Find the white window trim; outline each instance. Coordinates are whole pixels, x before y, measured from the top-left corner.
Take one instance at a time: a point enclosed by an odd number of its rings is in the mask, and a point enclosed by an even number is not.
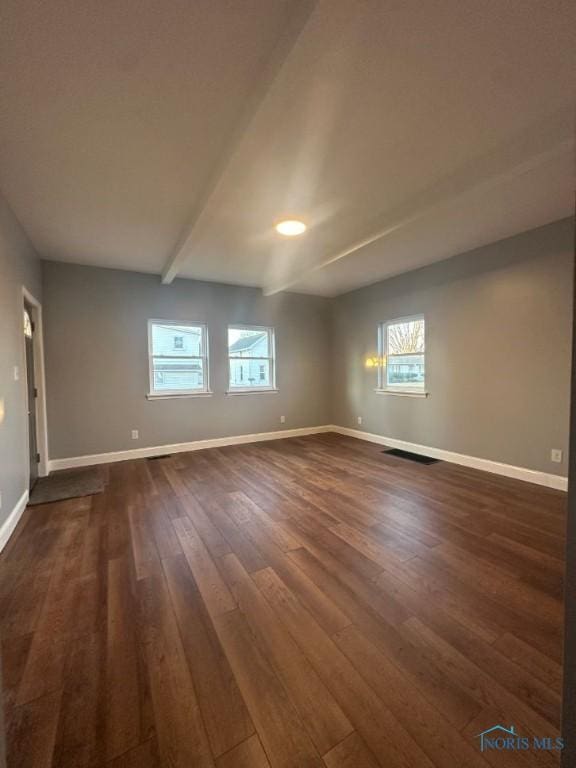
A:
[[[375,391],[379,394],[383,394],[412,397],[428,397],[429,392],[426,388],[427,378],[426,351],[426,322],[424,313],[400,317],[378,324],[378,365],[377,369],[378,377],[378,382]],[[387,342],[389,326],[414,321],[417,320],[424,320],[424,335],[425,379],[421,386],[415,386],[411,384],[404,385],[400,384],[390,385],[387,384],[386,368],[388,356]]]
[[[149,377],[149,391],[146,396],[148,400],[183,398],[212,396],[209,384],[209,365],[208,332],[207,323],[188,320],[170,320],[153,318],[148,320],[148,355]],[[183,390],[169,390],[155,391],[153,384],[153,362],[154,358],[164,357],[201,360],[203,365],[204,387],[195,389]],[[153,355],[152,344],[152,326],[158,324],[173,326],[189,326],[201,328],[202,337],[202,347],[203,355],[186,356],[180,355]]]
[[[235,388],[231,390],[227,390],[225,394],[231,396],[239,395],[262,394],[275,394],[279,393],[279,389],[270,387],[262,388]]]
[[[427,398],[430,393],[426,390],[407,390],[391,389],[375,388],[375,393],[382,395],[388,395],[409,397],[416,398]]]
[[[241,395],[271,393],[278,392],[276,380],[276,355],[275,332],[274,327],[268,326],[247,325],[241,324],[232,324],[227,326],[227,336],[226,343],[228,348],[228,333],[230,329],[266,332],[268,335],[268,343],[269,357],[242,356],[234,357],[230,355],[228,350],[228,387],[226,391],[226,395]],[[269,386],[249,387],[230,387],[231,373],[231,360],[258,360],[270,363],[270,376],[271,382]]]

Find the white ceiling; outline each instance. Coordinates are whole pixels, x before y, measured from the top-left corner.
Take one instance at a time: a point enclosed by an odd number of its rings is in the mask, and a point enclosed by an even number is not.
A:
[[[176,276],[260,286],[268,293],[288,289],[331,296],[572,214],[575,182],[573,160],[576,58],[576,3],[559,0],[438,0],[433,3],[411,0],[187,0],[160,4],[155,1],[4,0],[0,30],[0,187],[43,258]],[[273,224],[281,217],[303,218],[309,232],[291,242],[274,233]]]

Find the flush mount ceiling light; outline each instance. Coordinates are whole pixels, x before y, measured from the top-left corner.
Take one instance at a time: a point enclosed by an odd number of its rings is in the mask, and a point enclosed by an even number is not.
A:
[[[305,232],[307,228],[303,222],[298,220],[284,220],[276,224],[275,228],[278,233],[290,237],[296,236]]]

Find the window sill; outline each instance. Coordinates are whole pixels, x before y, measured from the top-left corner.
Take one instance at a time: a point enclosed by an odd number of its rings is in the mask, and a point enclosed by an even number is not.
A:
[[[247,388],[245,389],[241,389],[227,390],[225,395],[243,395],[258,394],[277,393],[280,391],[276,388]]]
[[[202,391],[200,392],[172,393],[161,394],[159,393],[148,393],[145,397],[149,400],[180,399],[203,397],[209,397],[213,395],[213,391]]]
[[[388,395],[402,396],[406,397],[419,398],[426,398],[430,395],[428,391],[390,389],[376,388],[375,391],[377,394]]]

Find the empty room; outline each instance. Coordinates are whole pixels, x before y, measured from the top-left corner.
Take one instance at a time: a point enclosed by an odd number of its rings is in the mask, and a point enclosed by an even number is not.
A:
[[[573,356],[575,206],[576,4],[562,0],[196,0],[184,1],[5,0],[0,24],[0,768],[574,768],[576,764],[576,491],[576,408]]]

